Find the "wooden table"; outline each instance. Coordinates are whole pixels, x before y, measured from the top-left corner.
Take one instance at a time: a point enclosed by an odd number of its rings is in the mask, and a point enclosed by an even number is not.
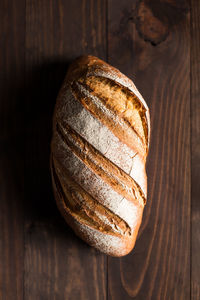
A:
[[[199,168],[200,156],[200,63],[200,1],[148,0],[68,0],[46,1],[26,0],[22,1],[0,0],[0,72],[1,76],[0,121],[0,289],[0,300],[48,300],[111,299],[118,300],[133,299],[144,300],[153,299],[186,300],[200,300],[200,192]],[[144,214],[143,221],[134,252],[123,258],[112,258],[98,252],[81,241],[65,223],[57,209],[53,196],[49,168],[49,157],[52,122],[52,114],[57,94],[69,64],[73,59],[82,54],[90,54],[98,56],[118,68],[133,80],[150,107],[152,128],[151,143],[147,166],[148,178],[148,200]]]

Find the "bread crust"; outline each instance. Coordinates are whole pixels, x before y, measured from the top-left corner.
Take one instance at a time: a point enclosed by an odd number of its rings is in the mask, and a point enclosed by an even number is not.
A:
[[[111,256],[123,256],[127,254],[133,249],[142,219],[143,209],[146,202],[147,190],[147,180],[145,166],[150,140],[150,123],[149,110],[146,103],[131,80],[124,75],[118,70],[99,59],[92,56],[83,56],[74,61],[69,68],[56,102],[53,120],[53,134],[51,146],[51,171],[54,194],[58,207],[68,224],[72,227],[76,234],[90,245]]]

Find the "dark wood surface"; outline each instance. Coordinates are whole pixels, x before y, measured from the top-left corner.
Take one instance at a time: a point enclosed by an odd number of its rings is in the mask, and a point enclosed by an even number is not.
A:
[[[200,2],[198,1],[192,0],[191,19],[191,87],[191,164],[192,170],[191,176],[192,180],[191,191],[191,235],[191,299],[193,300],[200,299]]]
[[[0,0],[0,122],[1,128],[0,147],[0,300],[58,300],[63,299],[82,300],[107,299],[122,300],[129,299],[146,300],[150,299],[173,300],[200,300],[200,186],[199,182],[200,164],[200,17],[200,1],[172,0],[70,0],[66,1]],[[128,256],[121,258],[111,258],[93,249],[77,238],[59,214],[53,196],[49,168],[49,156],[51,133],[51,120],[56,97],[69,64],[73,59],[82,54],[93,54],[107,61],[118,68],[133,80],[145,99],[150,108],[152,129],[150,150],[147,164],[148,180],[148,200],[135,249]]]

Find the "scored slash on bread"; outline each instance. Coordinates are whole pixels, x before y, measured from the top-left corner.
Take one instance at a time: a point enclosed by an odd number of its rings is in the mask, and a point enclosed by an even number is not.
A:
[[[132,147],[138,151],[144,153],[147,151],[147,142],[148,138],[147,133],[147,124],[145,114],[145,109],[142,104],[138,102],[137,98],[129,89],[118,84],[109,79],[98,76],[90,76],[83,79],[83,78],[72,84],[72,90],[82,104],[97,118],[101,119],[101,121],[113,131],[116,136],[121,137],[122,141],[132,148]]]
[[[57,131],[63,141],[79,159],[83,161],[86,166],[87,166],[99,176],[106,182],[110,185],[120,194],[127,199],[131,201],[135,200],[139,202],[143,205],[145,204],[145,198],[142,191],[136,182],[127,174],[121,169],[105,157],[74,130],[67,124],[63,127],[61,124],[57,123],[56,125]]]
[[[54,113],[53,128],[53,136],[51,146],[51,168],[53,187],[58,206],[66,221],[82,239],[106,254],[120,256],[128,254],[134,246],[138,231],[142,218],[143,209],[146,202],[147,187],[145,165],[149,146],[150,132],[149,110],[144,100],[130,80],[116,69],[95,57],[85,56],[76,60],[70,67],[58,96]]]
[[[58,166],[58,162],[52,157],[52,172],[53,178],[55,185],[60,197],[62,198],[66,205],[66,207],[73,216],[77,218],[86,224],[104,232],[114,234],[121,234],[125,235],[127,234],[131,235],[131,229],[129,225],[122,219],[107,208],[102,205],[97,201],[78,184],[77,184],[65,170],[64,177],[62,174],[58,175],[59,171],[56,172],[56,166]],[[60,166],[58,168],[60,171]]]

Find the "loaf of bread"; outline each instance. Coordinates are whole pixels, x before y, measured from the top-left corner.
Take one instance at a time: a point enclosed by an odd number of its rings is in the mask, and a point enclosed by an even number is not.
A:
[[[54,194],[58,206],[67,223],[72,227],[76,234],[90,245],[111,256],[123,256],[127,254],[133,249],[141,222],[147,194],[147,183],[145,167],[149,144],[150,132],[149,110],[144,100],[131,80],[116,69],[98,58],[91,56],[83,56],[74,61],[70,66],[58,96],[53,117],[53,136],[51,146],[51,170]]]

